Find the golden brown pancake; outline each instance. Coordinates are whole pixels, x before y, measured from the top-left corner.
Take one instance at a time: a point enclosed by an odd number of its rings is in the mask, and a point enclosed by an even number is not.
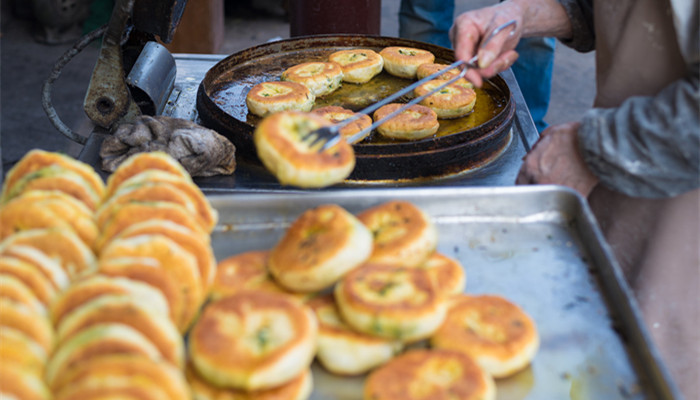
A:
[[[466,283],[466,276],[464,268],[457,260],[446,256],[440,253],[434,252],[428,259],[428,260],[419,267],[427,269],[433,275],[438,287],[443,295],[450,296],[460,294],[464,291]]]
[[[106,199],[110,197],[124,181],[135,175],[148,170],[159,170],[178,175],[191,182],[191,176],[178,161],[168,154],[161,151],[145,152],[134,154],[118,166],[118,167],[108,178],[104,196]]]
[[[46,317],[33,311],[22,304],[16,303],[4,298],[0,298],[0,321],[2,321],[2,326],[18,330],[42,347],[47,354],[51,352],[54,346],[54,333],[50,323]]]
[[[20,245],[15,244],[4,248],[0,247],[0,255],[10,256],[32,265],[48,279],[50,283],[56,290],[61,291],[68,287],[70,280],[59,261],[50,257],[45,253],[34,246]]]
[[[31,173],[48,166],[56,165],[74,172],[81,176],[97,195],[101,199],[104,193],[104,184],[102,180],[92,167],[63,154],[36,149],[28,152],[11,170],[7,172],[3,186],[2,196],[4,197],[8,190],[19,180],[27,174]]]
[[[365,262],[372,252],[372,236],[369,230],[353,215],[341,207],[333,204],[328,204],[309,209],[295,220],[278,243],[272,248],[268,261],[268,269],[278,283],[292,291],[309,292],[317,291],[331,286],[347,272]]]
[[[384,64],[384,60],[379,54],[372,50],[368,49],[350,49],[335,52],[329,55],[329,61],[337,63],[341,66],[343,73],[343,81],[357,84],[366,83],[382,71]]]
[[[306,303],[315,313],[319,323],[319,332],[316,357],[323,366],[334,374],[345,375],[355,375],[364,373],[388,361],[403,348],[403,344],[399,341],[379,337],[358,332],[350,328],[341,318],[332,294],[326,294],[315,297]]]
[[[415,79],[417,68],[421,65],[427,63],[433,63],[435,59],[434,55],[430,51],[407,47],[399,47],[395,46],[385,48],[379,53],[384,60],[384,69],[392,75],[403,78]]]
[[[434,111],[427,107],[415,104],[395,115],[378,126],[377,131],[384,136],[389,138],[407,140],[416,140],[426,138],[435,134],[439,127],[439,123],[437,119],[437,115]],[[375,121],[380,121],[405,105],[393,103],[381,107],[375,112],[373,117]]]
[[[87,376],[80,381],[65,388],[55,396],[55,400],[168,400],[172,399],[160,384],[159,382],[153,381],[144,377],[133,378],[116,375],[108,376]]]
[[[449,67],[449,65],[437,63],[427,63],[419,66],[417,70],[417,79],[422,79],[427,77],[439,71],[441,71]],[[460,74],[460,68],[454,68],[433,79],[449,80],[455,77]],[[472,88],[474,86],[466,80],[462,78],[457,81],[462,85],[466,87]]]
[[[39,377],[43,376],[43,372],[47,359],[47,353],[39,344],[26,334],[20,330],[0,325],[0,364],[6,364],[18,369],[29,372]]]
[[[326,106],[313,110],[312,113],[320,116],[334,124],[337,124],[357,114],[351,110],[336,106]],[[347,138],[357,133],[370,127],[372,123],[372,119],[367,115],[363,114],[358,119],[341,128],[339,132],[341,136]],[[364,135],[355,140],[358,142],[367,137],[372,132],[368,130]]]
[[[324,96],[333,92],[339,88],[343,79],[343,70],[339,64],[332,62],[308,62],[296,65],[289,68],[284,71],[281,76],[281,81],[288,81],[300,83],[309,88],[312,94],[317,97]]]
[[[23,283],[41,303],[44,307],[48,307],[56,296],[58,292],[48,279],[33,265],[25,262],[20,259],[10,256],[0,255],[0,274],[7,275],[15,278]]]
[[[520,307],[501,297],[492,295],[472,296],[463,295],[452,300],[445,322],[431,339],[433,347],[461,352],[471,357],[486,371],[496,378],[508,376],[526,367],[535,355],[539,346],[539,337],[534,322]]]
[[[8,363],[0,362],[0,398],[5,399],[12,400],[16,399],[21,400],[49,400],[53,397],[42,380],[40,376],[35,375],[33,372],[18,368]]]
[[[309,142],[302,141],[303,136],[316,129],[331,123],[316,115],[289,111],[275,114],[266,118],[255,128],[254,141],[257,153],[266,168],[284,185],[292,185],[305,188],[315,188],[328,186],[342,181],[351,173],[355,165],[355,158],[352,146],[343,140],[327,150],[318,153],[318,145],[311,146]]]
[[[313,106],[315,100],[315,96],[309,88],[301,83],[293,82],[272,81],[270,82],[262,82],[252,87],[246,96],[246,104],[250,113],[262,117],[266,117],[273,114],[284,111],[295,111],[308,112]]]
[[[218,387],[209,383],[196,372],[193,366],[188,365],[185,372],[189,384],[196,400],[304,400],[308,399],[311,393],[313,384],[312,379],[312,375],[309,369],[303,372],[297,377],[287,383],[277,387],[269,389],[256,391],[247,391],[236,389]]]
[[[440,326],[446,314],[447,304],[429,273],[424,269],[375,264],[366,264],[351,271],[336,285],[334,293],[337,304],[344,321],[354,329],[368,334],[406,342],[412,342],[430,337]]]
[[[453,83],[445,87],[421,100],[420,104],[428,107],[435,111],[438,117],[442,119],[449,119],[462,117],[468,114],[473,110],[476,100],[476,92],[464,84]],[[417,87],[414,91],[415,96],[418,97],[430,92],[444,84],[444,80],[435,79],[427,82]]]
[[[21,304],[29,309],[33,312],[39,315],[47,315],[47,309],[30,287],[25,284],[22,280],[12,275],[4,273],[0,273],[0,298],[8,299],[13,302]]]
[[[315,352],[317,329],[316,319],[308,308],[288,296],[258,291],[246,291],[212,302],[207,305],[189,335],[189,355],[198,373],[209,382],[217,386],[247,390],[263,390],[279,386],[289,382],[309,368]]]
[[[495,400],[495,385],[492,378],[487,374],[470,358],[460,353],[442,350],[431,350],[415,349],[398,356],[383,366],[372,372],[365,381],[364,392],[364,400],[383,400],[444,399],[477,400]]]
[[[428,215],[410,202],[404,201],[391,201],[370,208],[358,214],[358,218],[370,229],[374,237],[374,249],[370,258],[370,262],[409,266],[419,266],[436,250],[438,237],[436,228]]]

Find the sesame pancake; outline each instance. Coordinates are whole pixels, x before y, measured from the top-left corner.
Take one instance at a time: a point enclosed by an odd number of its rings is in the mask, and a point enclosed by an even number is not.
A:
[[[106,259],[124,257],[150,257],[159,261],[161,269],[170,273],[177,283],[184,299],[184,307],[176,324],[183,332],[188,327],[195,316],[204,298],[203,288],[195,257],[172,240],[162,235],[141,235],[132,237],[113,240],[100,255]]]
[[[313,110],[312,113],[320,116],[334,124],[337,124],[358,114],[351,110],[336,106],[326,106]],[[368,115],[362,114],[358,119],[341,128],[339,132],[341,136],[347,138],[357,133],[370,127],[372,123],[372,119]],[[369,129],[364,135],[355,140],[358,142],[367,137],[371,132]]]
[[[153,308],[149,304],[137,299],[133,299],[127,295],[103,295],[81,305],[63,318],[56,331],[59,345],[68,340],[81,331],[91,326],[108,323],[118,323],[130,326],[141,333],[157,347],[163,359],[175,366],[180,368],[184,367],[184,343],[181,335],[166,313],[159,313],[157,309]]]
[[[256,128],[254,134],[254,141],[258,156],[267,169],[274,174],[282,185],[292,185],[304,188],[315,188],[328,186],[342,181],[351,173],[355,165],[355,158],[352,146],[343,140],[332,147],[321,152],[317,151],[317,145],[312,145],[308,142],[302,141],[303,136],[322,126],[327,126],[331,123],[317,115],[289,111],[275,114],[264,119]]]
[[[315,313],[319,323],[319,332],[316,357],[323,366],[334,374],[347,375],[355,375],[364,373],[388,361],[403,348],[403,344],[399,341],[387,339],[358,332],[350,328],[341,318],[332,294],[325,294],[312,299],[306,303]]]
[[[0,365],[0,398],[4,400],[48,400],[52,398],[51,394],[39,375],[35,375],[33,372],[18,368],[11,364],[2,362]]]
[[[247,391],[229,388],[223,388],[212,385],[199,375],[190,364],[185,371],[186,377],[192,391],[194,399],[199,400],[304,400],[308,399],[313,388],[312,372],[308,369],[287,383],[274,388],[256,391]]]
[[[170,400],[191,400],[190,391],[182,371],[167,363],[140,356],[120,354],[112,354],[92,358],[60,374],[52,388],[54,392],[60,392],[65,388],[73,386],[83,381],[96,378],[101,379],[112,377],[122,377],[132,381],[145,380],[157,383],[166,394]]]
[[[444,319],[447,307],[443,297],[429,273],[424,269],[399,267],[390,265],[366,264],[348,273],[336,286],[334,292],[339,311],[346,323],[355,329],[368,334],[406,342],[412,342],[429,337],[439,328]]]
[[[16,303],[22,304],[33,312],[39,315],[47,315],[47,308],[38,298],[31,288],[18,278],[12,275],[4,273],[0,273],[0,298],[4,298]]]
[[[105,295],[126,295],[138,302],[144,303],[161,314],[167,314],[170,306],[159,290],[142,282],[121,277],[114,277],[99,275],[94,275],[75,282],[66,290],[60,294],[51,305],[50,311],[52,323],[57,327],[62,321],[64,316],[86,303]]]
[[[41,273],[35,266],[12,256],[0,255],[0,274],[6,275],[14,278],[18,280],[27,287],[44,307],[48,307],[56,296],[58,292],[46,276]]]
[[[317,291],[331,286],[347,272],[360,265],[368,259],[372,251],[372,237],[368,229],[353,215],[341,207],[333,204],[328,204],[307,210],[292,223],[278,243],[271,250],[268,261],[268,269],[278,283],[291,290],[306,292]]]
[[[212,208],[208,200],[199,187],[190,180],[179,175],[159,170],[148,170],[133,176],[126,180],[120,185],[119,189],[154,185],[159,186],[166,184],[178,190],[188,197],[191,203],[194,207],[194,213],[198,218],[206,231],[210,232],[216,224],[218,220],[218,214],[216,210]],[[163,195],[150,199],[153,201],[168,200]]]
[[[96,258],[92,251],[71,229],[53,228],[47,229],[35,229],[23,231],[15,234],[4,240],[0,245],[0,253],[4,253],[5,249],[17,245],[23,245],[35,247],[51,258],[59,261],[63,269],[71,279],[75,279],[81,275],[93,273],[96,265]]]
[[[526,367],[535,355],[539,346],[539,337],[534,322],[520,307],[501,297],[492,295],[472,296],[463,295],[452,302],[444,323],[431,340],[432,347],[458,351],[470,356],[486,371],[496,378],[508,376]]]
[[[209,382],[217,386],[251,391],[268,389],[287,383],[309,368],[316,350],[317,322],[310,309],[288,296],[258,291],[245,291],[210,303],[204,310],[189,335],[189,355],[198,373]]]
[[[364,400],[402,400],[425,399],[483,400],[495,400],[495,385],[492,378],[487,374],[470,358],[460,353],[442,350],[431,350],[415,349],[407,352],[395,358],[371,373],[365,381],[364,392]]]
[[[43,376],[44,367],[47,361],[47,352],[37,343],[27,335],[21,331],[10,327],[0,326],[0,356],[1,364],[7,364],[24,371],[27,371],[39,377]]]
[[[61,374],[68,372],[73,368],[97,357],[114,354],[126,354],[146,357],[156,361],[160,360],[160,354],[157,348],[145,337],[133,328],[122,324],[111,323],[95,325],[80,332],[57,348],[46,366],[45,375],[45,381],[52,388],[56,382],[62,381]]]
[[[88,376],[72,385],[65,388],[54,397],[55,400],[171,400],[167,392],[161,387],[160,382],[153,381],[142,377],[133,378],[116,375],[111,376]]]
[[[439,127],[439,123],[437,119],[437,115],[432,109],[418,104],[414,104],[379,125],[377,129],[379,133],[386,137],[405,140],[416,140],[426,138],[435,134]],[[381,107],[375,111],[373,117],[376,122],[383,119],[405,105],[393,103]]]
[[[329,61],[337,63],[341,66],[343,73],[343,81],[346,82],[359,84],[367,82],[382,71],[384,64],[384,60],[379,54],[372,50],[368,49],[350,49],[335,52],[329,55]]]
[[[454,83],[445,87],[421,100],[420,104],[428,107],[435,111],[438,117],[442,119],[449,119],[462,117],[468,114],[473,110],[476,100],[476,92],[471,88],[464,84],[458,84]],[[427,82],[417,87],[414,91],[415,96],[418,97],[428,93],[445,83],[444,80],[435,79]]]
[[[417,70],[420,65],[427,63],[433,63],[435,59],[434,55],[430,51],[407,47],[393,47],[387,47],[380,51],[380,54],[384,60],[384,69],[392,75],[403,78],[415,79]]]
[[[115,208],[103,226],[100,226],[102,230],[97,242],[96,246],[99,252],[116,236],[123,230],[134,224],[148,220],[166,220],[171,221],[186,227],[200,236],[208,237],[208,233],[204,230],[198,220],[182,206],[173,203],[163,202],[131,202]]]
[[[456,260],[435,251],[421,267],[428,270],[433,276],[442,294],[448,296],[460,294],[464,291],[466,283],[466,275],[463,266]]]
[[[216,271],[216,275],[213,283],[210,289],[210,298],[215,300],[232,295],[245,290],[258,290],[284,294],[296,297],[301,300],[305,297],[305,295],[291,292],[276,283],[268,272],[267,265],[267,259],[270,251],[250,251],[229,257],[219,262]]]
[[[412,203],[404,201],[390,201],[368,209],[358,214],[357,218],[370,229],[374,238],[374,249],[370,258],[370,262],[410,266],[419,266],[436,250],[438,237],[437,230],[430,217]]]
[[[0,298],[0,319],[2,326],[14,329],[24,334],[39,345],[48,355],[54,347],[54,332],[48,320],[43,315],[37,314],[22,304],[16,303],[4,298]]]
[[[56,289],[60,291],[65,289],[70,284],[70,280],[67,274],[63,269],[59,261],[53,259],[36,247],[23,245],[15,245],[4,247],[0,246],[0,255],[10,256],[32,265],[37,269],[49,280],[51,285]]]
[[[312,94],[317,97],[323,96],[331,93],[340,88],[343,77],[343,70],[339,64],[332,62],[307,62],[290,67],[281,74],[281,81],[288,81],[300,83],[309,88]]]
[[[187,306],[185,293],[182,292],[180,283],[172,272],[166,268],[162,267],[160,262],[156,259],[151,257],[122,257],[106,258],[100,260],[98,267],[99,273],[110,277],[120,277],[137,282],[156,290],[160,296],[165,299],[165,304],[167,309],[166,313],[177,326],[183,318]]]
[[[90,186],[100,199],[104,193],[104,184],[102,180],[92,167],[63,154],[35,149],[30,151],[11,169],[7,172],[2,191],[3,197],[12,186],[25,175],[51,165],[56,165],[72,171],[81,176]]]
[[[199,235],[186,227],[167,220],[148,220],[131,225],[119,233],[115,238],[125,238],[148,234],[157,234],[167,237],[175,242],[195,257],[203,286],[203,290],[207,291],[213,280],[216,273],[216,262],[211,245],[208,240],[208,236]]]
[[[86,205],[89,209],[94,210],[98,207],[102,199],[82,176],[70,170],[57,165],[51,165],[32,172],[25,175],[10,187],[3,198],[3,204],[27,191],[34,190],[59,191],[77,199]]]
[[[117,169],[108,177],[105,192],[105,198],[109,198],[124,181],[135,175],[148,170],[159,170],[178,175],[191,182],[191,176],[179,162],[168,154],[161,151],[154,152],[147,152],[137,153],[131,156],[119,165]]]
[[[297,111],[306,112],[310,111],[313,106],[315,100],[315,96],[309,88],[301,83],[294,82],[272,81],[257,84],[250,89],[246,96],[246,104],[250,113],[261,117],[265,117],[283,111]]]

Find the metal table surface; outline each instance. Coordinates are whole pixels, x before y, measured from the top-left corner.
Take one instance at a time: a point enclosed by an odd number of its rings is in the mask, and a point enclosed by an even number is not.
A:
[[[510,69],[501,73],[511,90],[516,112],[513,123],[510,142],[503,151],[490,162],[482,167],[453,176],[434,180],[417,180],[412,182],[355,184],[345,183],[321,190],[330,190],[361,186],[368,187],[465,186],[507,186],[513,184],[521,164],[522,158],[538,138],[538,134],[513,73]],[[199,84],[208,70],[219,61],[226,57],[225,55],[174,54],[177,71],[175,84],[162,114],[199,122],[196,107],[196,97]],[[240,162],[233,176],[221,176],[194,179],[205,193],[256,192],[299,191],[297,188],[281,186],[272,176],[260,166]],[[108,133],[100,128],[96,128],[89,137],[85,146],[79,155],[79,159],[91,165],[106,177],[105,172],[100,169],[99,150],[102,142]]]

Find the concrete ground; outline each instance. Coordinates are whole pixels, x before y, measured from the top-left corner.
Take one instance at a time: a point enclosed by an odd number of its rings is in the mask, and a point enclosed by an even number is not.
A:
[[[30,149],[37,148],[63,152],[76,157],[80,153],[81,146],[64,137],[53,127],[42,108],[41,101],[42,86],[57,59],[70,48],[71,44],[51,45],[39,43],[34,37],[37,30],[36,23],[26,17],[19,16],[14,5],[30,3],[20,1],[2,0],[0,14],[0,146],[2,157],[2,171],[6,171]],[[579,54],[559,44],[556,51],[551,105],[546,120],[551,124],[575,120],[592,104],[594,93],[594,68],[593,53]],[[283,11],[279,5],[282,0],[251,0],[258,10],[239,10],[238,15],[227,15],[225,25],[225,42],[220,53],[229,54],[262,43],[277,37],[289,38],[289,24],[284,17],[275,14]],[[91,130],[82,108],[82,102],[98,53],[97,46],[90,46],[69,63],[58,80],[53,91],[53,103],[63,122],[77,132],[87,136]],[[381,12],[381,35],[386,36],[398,36],[398,12],[400,0],[383,0]],[[496,0],[456,0],[457,14],[472,8],[496,4]],[[270,13],[259,10],[270,3],[274,4]]]

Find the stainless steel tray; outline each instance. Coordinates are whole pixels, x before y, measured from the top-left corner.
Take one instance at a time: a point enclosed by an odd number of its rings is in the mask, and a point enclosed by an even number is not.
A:
[[[354,213],[389,200],[399,199],[411,201],[429,214],[437,225],[439,233],[438,251],[460,260],[467,274],[467,294],[494,293],[504,296],[523,307],[535,320],[541,337],[541,347],[530,367],[509,378],[497,380],[497,397],[504,400],[533,399],[655,399],[680,398],[642,324],[636,305],[586,204],[574,191],[552,186],[527,187],[477,188],[409,188],[390,190],[369,189],[311,193],[214,195],[209,198],[220,214],[220,223],[211,238],[218,260],[243,251],[272,248],[291,222],[306,209],[322,204],[335,203]],[[335,377],[314,364],[314,390],[311,399],[362,399],[363,377]]]

